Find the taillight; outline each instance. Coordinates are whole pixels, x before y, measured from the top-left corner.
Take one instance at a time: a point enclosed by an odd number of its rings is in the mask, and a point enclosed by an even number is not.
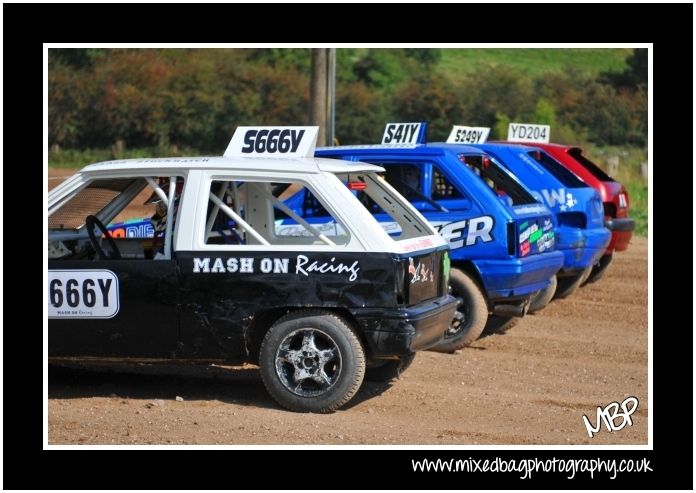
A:
[[[517,232],[517,226],[515,222],[508,222],[507,225],[507,239],[508,255],[512,256],[516,256]]]
[[[618,194],[618,199],[619,207],[622,208],[627,208],[628,206],[628,197],[626,193],[622,192]]]
[[[366,183],[362,181],[351,181],[353,182],[348,182],[347,185],[349,189],[355,191],[355,190],[359,191],[364,190],[367,188],[367,183]]]
[[[396,285],[395,288],[396,300],[398,305],[403,305],[405,302],[405,287],[406,265],[406,261],[404,260],[397,261],[396,277],[395,281]]]

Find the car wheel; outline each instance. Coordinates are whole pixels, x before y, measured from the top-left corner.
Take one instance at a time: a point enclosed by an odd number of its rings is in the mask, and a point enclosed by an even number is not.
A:
[[[537,312],[546,306],[553,298],[557,290],[558,282],[556,275],[551,277],[549,285],[544,289],[538,292],[531,298],[528,313],[533,313]]]
[[[388,382],[394,379],[398,379],[403,372],[410,366],[415,358],[416,353],[411,353],[394,360],[385,360],[374,366],[368,367],[365,374],[365,380],[373,382]]]
[[[286,315],[273,324],[265,336],[260,349],[260,371],[263,382],[270,395],[282,406],[293,411],[326,413],[334,411],[350,400],[359,389],[365,373],[365,357],[363,348],[356,334],[347,322],[334,314],[318,310],[299,310]]]
[[[613,253],[602,255],[597,265],[593,266],[591,273],[583,284],[583,286],[590,283],[593,283],[601,279],[604,275],[608,267],[613,260]]]
[[[562,299],[567,297],[577,290],[581,284],[585,281],[590,274],[593,266],[588,267],[580,273],[572,276],[558,278],[554,299]]]
[[[464,299],[459,306],[442,342],[429,350],[440,352],[452,352],[470,344],[479,338],[483,331],[488,318],[488,308],[484,295],[476,282],[466,273],[458,269],[452,269],[450,275],[450,286],[452,295]]]
[[[489,316],[484,329],[483,334],[487,335],[491,335],[497,333],[503,333],[518,324],[522,317],[508,317],[493,315]]]

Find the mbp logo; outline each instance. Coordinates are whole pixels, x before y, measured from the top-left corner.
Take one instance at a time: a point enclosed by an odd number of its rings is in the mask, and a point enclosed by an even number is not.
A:
[[[612,432],[621,430],[626,426],[632,426],[632,422],[631,415],[637,410],[639,402],[637,398],[632,396],[627,398],[620,404],[616,401],[609,404],[603,409],[599,405],[596,410],[596,426],[592,426],[587,416],[582,416],[588,434],[591,439],[592,437],[601,430],[602,423],[604,423],[608,431]],[[619,417],[621,420],[617,426],[616,421]]]

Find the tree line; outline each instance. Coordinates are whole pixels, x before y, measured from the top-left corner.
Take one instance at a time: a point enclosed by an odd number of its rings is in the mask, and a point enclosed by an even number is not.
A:
[[[299,125],[308,122],[310,49],[188,49],[49,49],[48,92],[49,145],[54,149],[94,149],[118,145],[128,147],[189,148],[202,152],[221,153],[237,125]],[[625,71],[594,74],[571,68],[533,76],[510,67],[485,65],[458,78],[450,77],[440,66],[442,49],[337,49],[336,136],[341,144],[378,143],[386,121],[428,121],[430,140],[445,140],[453,124],[492,127],[491,138],[506,138],[509,120],[552,124],[552,141],[564,143],[592,142],[599,145],[645,146],[647,137],[647,49],[637,49],[628,57]]]

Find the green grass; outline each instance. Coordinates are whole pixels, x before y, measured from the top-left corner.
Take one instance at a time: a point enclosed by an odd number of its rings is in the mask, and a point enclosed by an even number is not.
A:
[[[612,177],[623,184],[628,190],[630,202],[629,216],[636,220],[635,236],[647,236],[649,226],[648,219],[648,180],[641,175],[641,165],[648,161],[646,149],[638,148],[608,146],[600,147],[587,144],[583,146],[586,155],[605,171],[610,172],[608,164],[610,157],[619,157],[619,163],[616,171],[612,172]]]
[[[647,236],[648,228],[648,186],[635,181],[630,181],[628,182],[622,182],[629,192],[630,204],[630,211],[629,215],[636,221],[636,228],[633,234],[640,236]]]
[[[582,73],[597,74],[604,71],[621,72],[626,68],[625,58],[630,55],[632,50],[628,48],[612,49],[590,48],[490,48],[447,48],[442,50],[442,58],[437,68],[451,79],[455,80],[471,72],[495,65],[505,65],[522,71],[532,76],[537,76],[549,71],[564,71],[570,66]]]

